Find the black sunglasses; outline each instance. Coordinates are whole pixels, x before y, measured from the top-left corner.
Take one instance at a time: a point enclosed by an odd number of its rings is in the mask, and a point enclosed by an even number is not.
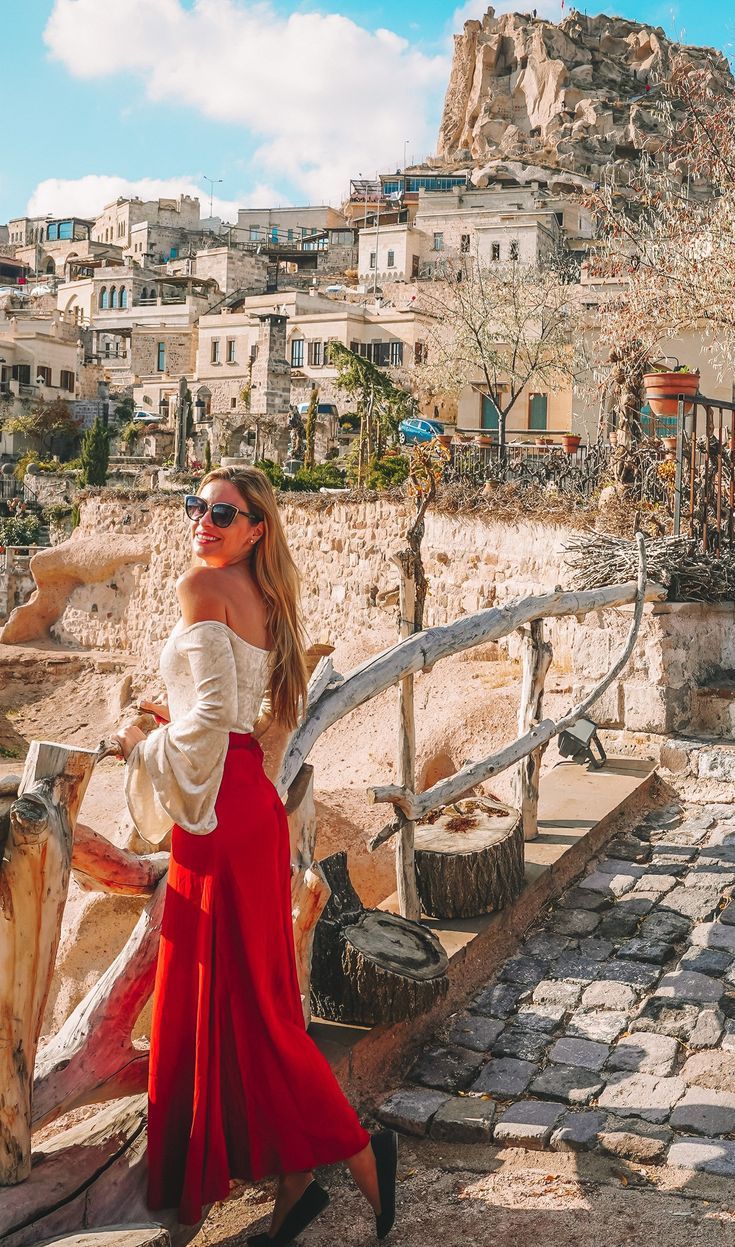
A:
[[[219,528],[226,528],[230,526],[237,515],[244,515],[254,523],[258,523],[262,517],[251,512],[241,510],[232,504],[221,502],[209,503],[204,499],[195,495],[189,495],[185,497],[184,506],[187,517],[194,522],[203,518],[209,510],[214,525]]]

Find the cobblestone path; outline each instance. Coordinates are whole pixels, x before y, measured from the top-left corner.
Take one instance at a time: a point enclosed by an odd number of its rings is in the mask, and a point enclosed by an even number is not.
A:
[[[650,813],[634,830],[607,846],[607,856],[561,897],[553,912],[530,932],[518,952],[461,1012],[452,1016],[409,1071],[407,1084],[382,1103],[377,1116],[400,1131],[450,1142],[491,1142],[500,1146],[600,1151],[643,1163],[664,1163],[735,1178],[735,899],[735,807],[671,805]]]

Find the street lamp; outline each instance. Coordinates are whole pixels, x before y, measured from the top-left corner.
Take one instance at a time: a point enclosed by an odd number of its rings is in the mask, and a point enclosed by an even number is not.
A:
[[[213,188],[214,184],[221,184],[224,179],[214,179],[203,175],[203,181],[210,183],[210,210],[209,217],[212,218],[213,214]]]

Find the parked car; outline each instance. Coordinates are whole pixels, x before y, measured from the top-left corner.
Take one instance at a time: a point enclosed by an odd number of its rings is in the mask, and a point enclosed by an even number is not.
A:
[[[427,442],[444,433],[444,425],[439,421],[421,417],[410,417],[400,422],[398,430],[398,440],[401,445],[413,445]]]
[[[133,422],[138,422],[148,424],[161,423],[162,419],[161,415],[157,413],[141,411],[136,411],[133,417]]]
[[[331,417],[338,418],[338,411],[335,404],[325,402],[323,403],[318,403],[316,408],[317,416],[328,419]],[[297,405],[299,414],[302,418],[307,415],[309,408],[309,402],[303,402]]]

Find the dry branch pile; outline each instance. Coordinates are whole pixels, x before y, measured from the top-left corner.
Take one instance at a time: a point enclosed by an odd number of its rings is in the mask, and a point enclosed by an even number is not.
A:
[[[669,536],[647,541],[646,547],[648,577],[666,588],[668,600],[714,602],[735,600],[735,554],[726,554],[718,558],[696,549],[696,542],[690,538]],[[590,590],[630,580],[636,573],[637,555],[635,542],[592,531],[570,538],[565,547],[565,563],[571,573],[569,588]]]

